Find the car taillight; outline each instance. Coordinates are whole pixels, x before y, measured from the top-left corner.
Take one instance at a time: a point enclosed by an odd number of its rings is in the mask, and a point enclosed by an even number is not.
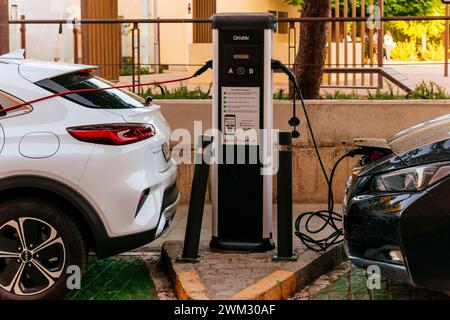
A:
[[[67,128],[67,130],[71,136],[80,141],[106,145],[125,145],[141,141],[155,136],[156,132],[154,126],[147,124],[99,124],[95,125],[90,125],[73,127]]]

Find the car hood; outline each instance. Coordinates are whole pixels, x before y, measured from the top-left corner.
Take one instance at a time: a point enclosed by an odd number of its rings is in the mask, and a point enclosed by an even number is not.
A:
[[[448,114],[419,124],[402,131],[387,140],[388,145],[395,154],[399,155],[442,141],[450,139],[450,114]]]
[[[448,161],[450,158],[450,115],[445,115],[419,124],[404,130],[400,132],[388,139],[355,139],[355,145],[362,147],[369,147],[383,149],[390,149],[393,153],[389,155],[371,163],[361,169],[358,175],[366,175],[400,169],[404,167],[439,161]]]
[[[359,147],[369,147],[377,149],[390,149],[395,155],[399,155],[433,144],[450,139],[450,114],[448,114],[416,125],[402,131],[387,139],[359,138],[354,140],[355,145]]]

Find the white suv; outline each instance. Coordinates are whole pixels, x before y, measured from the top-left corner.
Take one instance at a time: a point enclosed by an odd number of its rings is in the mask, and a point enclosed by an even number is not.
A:
[[[70,65],[25,60],[17,53],[0,56],[0,299],[50,299],[62,297],[67,291],[68,266],[78,266],[82,272],[86,265],[88,249],[94,250],[99,258],[103,258],[145,245],[165,232],[177,209],[179,197],[176,181],[176,166],[171,157],[169,143],[171,131],[158,106],[148,105],[139,97],[122,90],[109,90],[66,95],[35,103],[10,112],[1,112],[2,109],[63,91],[90,88],[109,87],[109,83],[93,75],[94,66]]]

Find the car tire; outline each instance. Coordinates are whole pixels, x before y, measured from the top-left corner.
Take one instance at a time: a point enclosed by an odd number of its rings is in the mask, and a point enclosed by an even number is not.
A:
[[[16,198],[0,203],[0,300],[50,300],[63,298],[69,291],[68,280],[72,280],[75,272],[79,271],[80,281],[87,262],[87,251],[85,242],[78,226],[72,221],[67,213],[67,209],[62,206],[58,206],[44,199],[29,197],[25,198]],[[67,272],[69,266],[76,266],[70,268],[71,274]]]

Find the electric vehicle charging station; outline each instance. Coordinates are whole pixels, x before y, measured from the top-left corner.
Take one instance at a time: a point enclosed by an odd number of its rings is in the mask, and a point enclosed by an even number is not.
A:
[[[276,19],[272,14],[257,13],[243,14],[229,13],[213,15],[212,20],[214,54],[213,83],[214,88],[212,118],[213,129],[220,131],[221,139],[214,140],[214,148],[217,148],[223,163],[212,165],[212,200],[213,222],[211,248],[226,250],[268,251],[274,248],[272,237],[272,175],[261,175],[263,165],[259,158],[254,163],[249,155],[259,155],[273,149],[273,142],[270,134],[264,135],[260,134],[261,128],[272,133],[273,121],[272,69],[271,67],[273,35]],[[245,163],[238,163],[236,155],[245,154]],[[240,134],[251,131],[259,133],[251,138]]]

